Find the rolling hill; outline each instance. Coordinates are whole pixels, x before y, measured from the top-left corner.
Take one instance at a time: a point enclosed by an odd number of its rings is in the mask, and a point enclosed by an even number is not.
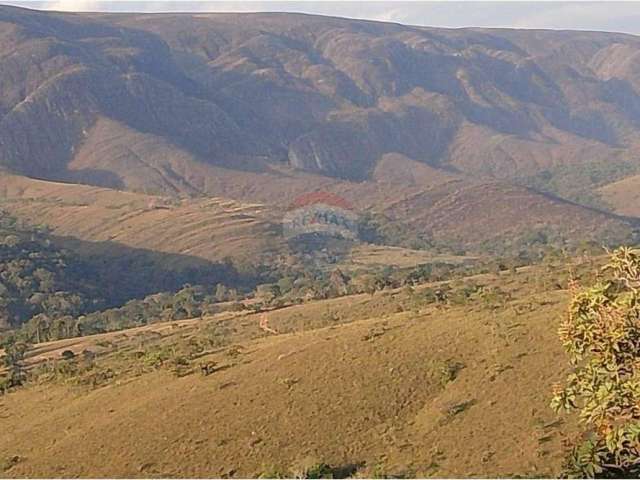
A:
[[[640,217],[640,175],[634,175],[612,183],[605,185],[598,190],[603,198],[612,208],[617,214],[633,217]]]
[[[174,255],[161,258],[163,265],[179,267],[197,264],[199,260],[220,261],[226,258],[257,264],[272,261],[274,257],[287,252],[288,246],[282,231],[283,216],[291,206],[285,198],[295,198],[305,192],[295,181],[287,183],[284,179],[277,199],[260,203],[250,203],[218,197],[183,197],[151,195],[83,185],[36,180],[20,176],[0,174],[0,207],[12,215],[31,224],[47,226],[67,244],[75,239],[82,241],[70,247],[87,254],[94,252],[119,255],[122,247]],[[612,244],[631,240],[638,225],[637,219],[608,214],[526,188],[501,182],[478,182],[452,175],[436,177],[436,181],[420,179],[423,170],[416,168],[413,173],[419,180],[400,184],[390,176],[378,183],[334,181],[320,182],[324,189],[349,201],[359,216],[375,211],[404,226],[407,234],[424,236],[449,251],[461,248],[480,253],[518,247],[529,238],[541,235],[551,244],[567,243],[574,245],[589,241]],[[258,191],[263,180],[256,177],[252,188]],[[313,190],[313,184],[306,178],[303,183]],[[394,159],[396,167],[400,160]]]
[[[593,278],[600,262],[589,245],[637,242],[640,231],[640,37],[613,33],[492,29],[443,29],[295,14],[123,14],[43,12],[0,5],[0,212],[8,226],[0,238],[7,267],[0,277],[2,312],[0,338],[5,349],[0,378],[0,477],[299,477],[311,466],[335,477],[557,477],[578,429],[572,418],[558,418],[549,407],[552,387],[568,373],[556,327],[567,302],[569,278]],[[334,218],[336,205],[353,215],[362,237],[357,241],[312,244],[299,250],[283,233],[283,217],[310,199],[333,199],[321,213]]]

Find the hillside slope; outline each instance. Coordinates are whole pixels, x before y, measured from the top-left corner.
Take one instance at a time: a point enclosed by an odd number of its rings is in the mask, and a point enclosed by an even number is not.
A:
[[[196,257],[212,261],[219,261],[226,257],[251,260],[257,262],[265,255],[278,251],[282,246],[283,240],[274,221],[278,220],[263,205],[243,203],[221,198],[179,199],[125,192],[95,187],[34,180],[23,177],[0,175],[0,205],[12,214],[31,223],[48,225],[55,235],[75,238],[89,242],[104,242],[178,255],[173,259]]]
[[[640,175],[634,175],[601,187],[599,191],[605,201],[610,204],[615,212],[621,215],[640,218]]]
[[[72,387],[73,377],[48,376],[50,384],[30,386],[0,398],[7,434],[0,437],[0,449],[12,458],[5,476],[248,477],[264,472],[293,471],[305,463],[324,462],[335,468],[336,475],[480,476],[484,477],[557,475],[563,456],[562,442],[573,435],[574,426],[555,416],[548,405],[552,385],[564,376],[562,348],[556,334],[557,319],[566,301],[566,292],[555,290],[544,271],[525,269],[514,275],[482,275],[467,281],[503,292],[494,304],[477,299],[465,305],[411,307],[413,300],[402,290],[312,302],[268,313],[269,325],[278,335],[259,330],[263,314],[213,317],[108,334],[110,338],[83,338],[76,348],[64,339],[59,347],[101,352],[85,380]],[[162,348],[180,352],[210,337],[218,347],[195,356],[195,362],[216,365],[216,370],[205,377],[196,372],[172,375],[169,368],[147,370],[143,365]]]
[[[606,244],[628,241],[639,226],[636,221],[587,208],[522,187],[502,183],[471,181],[450,173],[432,177],[428,166],[414,169],[411,179],[401,175],[408,170],[395,170],[394,175],[386,175],[379,182],[317,181],[318,177],[290,177],[288,181],[281,180],[273,195],[260,187],[266,179],[255,178],[244,186],[262,203],[250,203],[217,197],[176,198],[171,196],[157,196],[82,185],[36,180],[24,177],[0,174],[0,206],[13,215],[30,223],[48,225],[56,235],[87,241],[81,247],[91,250],[98,241],[101,248],[120,245],[177,255],[163,261],[183,263],[191,258],[219,261],[227,257],[256,264],[286,250],[281,224],[285,212],[292,207],[287,200],[315,190],[318,183],[327,191],[344,198],[352,205],[356,214],[364,216],[367,212],[378,212],[408,228],[413,235],[421,235],[443,245],[480,251],[499,244],[523,241],[542,232],[549,243],[593,241]],[[385,159],[375,175],[394,171]],[[395,164],[406,160],[393,158]]]

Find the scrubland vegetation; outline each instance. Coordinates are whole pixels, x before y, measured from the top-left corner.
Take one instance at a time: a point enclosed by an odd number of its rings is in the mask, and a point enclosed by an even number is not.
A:
[[[0,313],[6,336],[33,343],[119,330],[168,320],[177,320],[214,314],[226,310],[232,311],[269,309],[302,302],[358,293],[373,293],[379,290],[466,277],[477,274],[506,271],[541,261],[552,262],[566,254],[565,246],[555,247],[543,233],[522,240],[522,245],[503,250],[505,256],[450,257],[456,261],[440,261],[437,253],[431,262],[407,267],[380,264],[362,265],[350,263],[350,251],[356,244],[332,241],[315,244],[311,250],[294,245],[290,253],[274,259],[272,263],[255,265],[227,260],[199,270],[159,271],[156,263],[125,265],[126,258],[114,266],[112,258],[84,257],[59,246],[45,229],[37,230],[4,213],[0,237],[3,262],[0,289]],[[596,244],[584,244],[572,249],[583,254],[598,251]],[[456,292],[449,301],[464,303],[471,292]],[[379,223],[378,228],[394,230],[386,223]],[[404,237],[396,230],[397,244]],[[206,283],[190,283],[194,280],[206,280]],[[447,292],[438,292],[439,298],[444,298]]]

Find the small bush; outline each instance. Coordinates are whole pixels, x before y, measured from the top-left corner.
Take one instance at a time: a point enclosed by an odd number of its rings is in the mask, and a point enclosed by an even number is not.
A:
[[[457,378],[458,374],[464,367],[464,363],[449,360],[445,362],[440,369],[440,382],[443,387]]]
[[[311,479],[334,478],[333,469],[328,464],[321,462],[314,462],[309,460],[305,460],[299,465],[292,469],[293,478],[302,479]]]
[[[61,353],[61,357],[65,360],[70,360],[74,359],[76,355],[75,354],[73,351],[69,350],[65,350]]]

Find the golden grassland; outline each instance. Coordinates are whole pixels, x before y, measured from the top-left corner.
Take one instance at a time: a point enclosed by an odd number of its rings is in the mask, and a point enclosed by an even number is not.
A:
[[[228,313],[34,346],[28,356],[34,381],[0,398],[3,432],[0,441],[6,477],[61,476],[191,477],[250,476],[295,471],[310,463],[327,463],[337,476],[551,476],[559,472],[564,454],[563,444],[576,435],[572,419],[558,418],[549,407],[552,385],[564,378],[567,363],[555,331],[569,296],[564,287],[569,274],[566,266],[546,264],[499,274],[485,274],[454,281],[311,302],[259,313]],[[447,302],[426,302],[429,291],[451,287]],[[48,357],[58,358],[66,348],[77,354],[71,361],[44,361]]]

